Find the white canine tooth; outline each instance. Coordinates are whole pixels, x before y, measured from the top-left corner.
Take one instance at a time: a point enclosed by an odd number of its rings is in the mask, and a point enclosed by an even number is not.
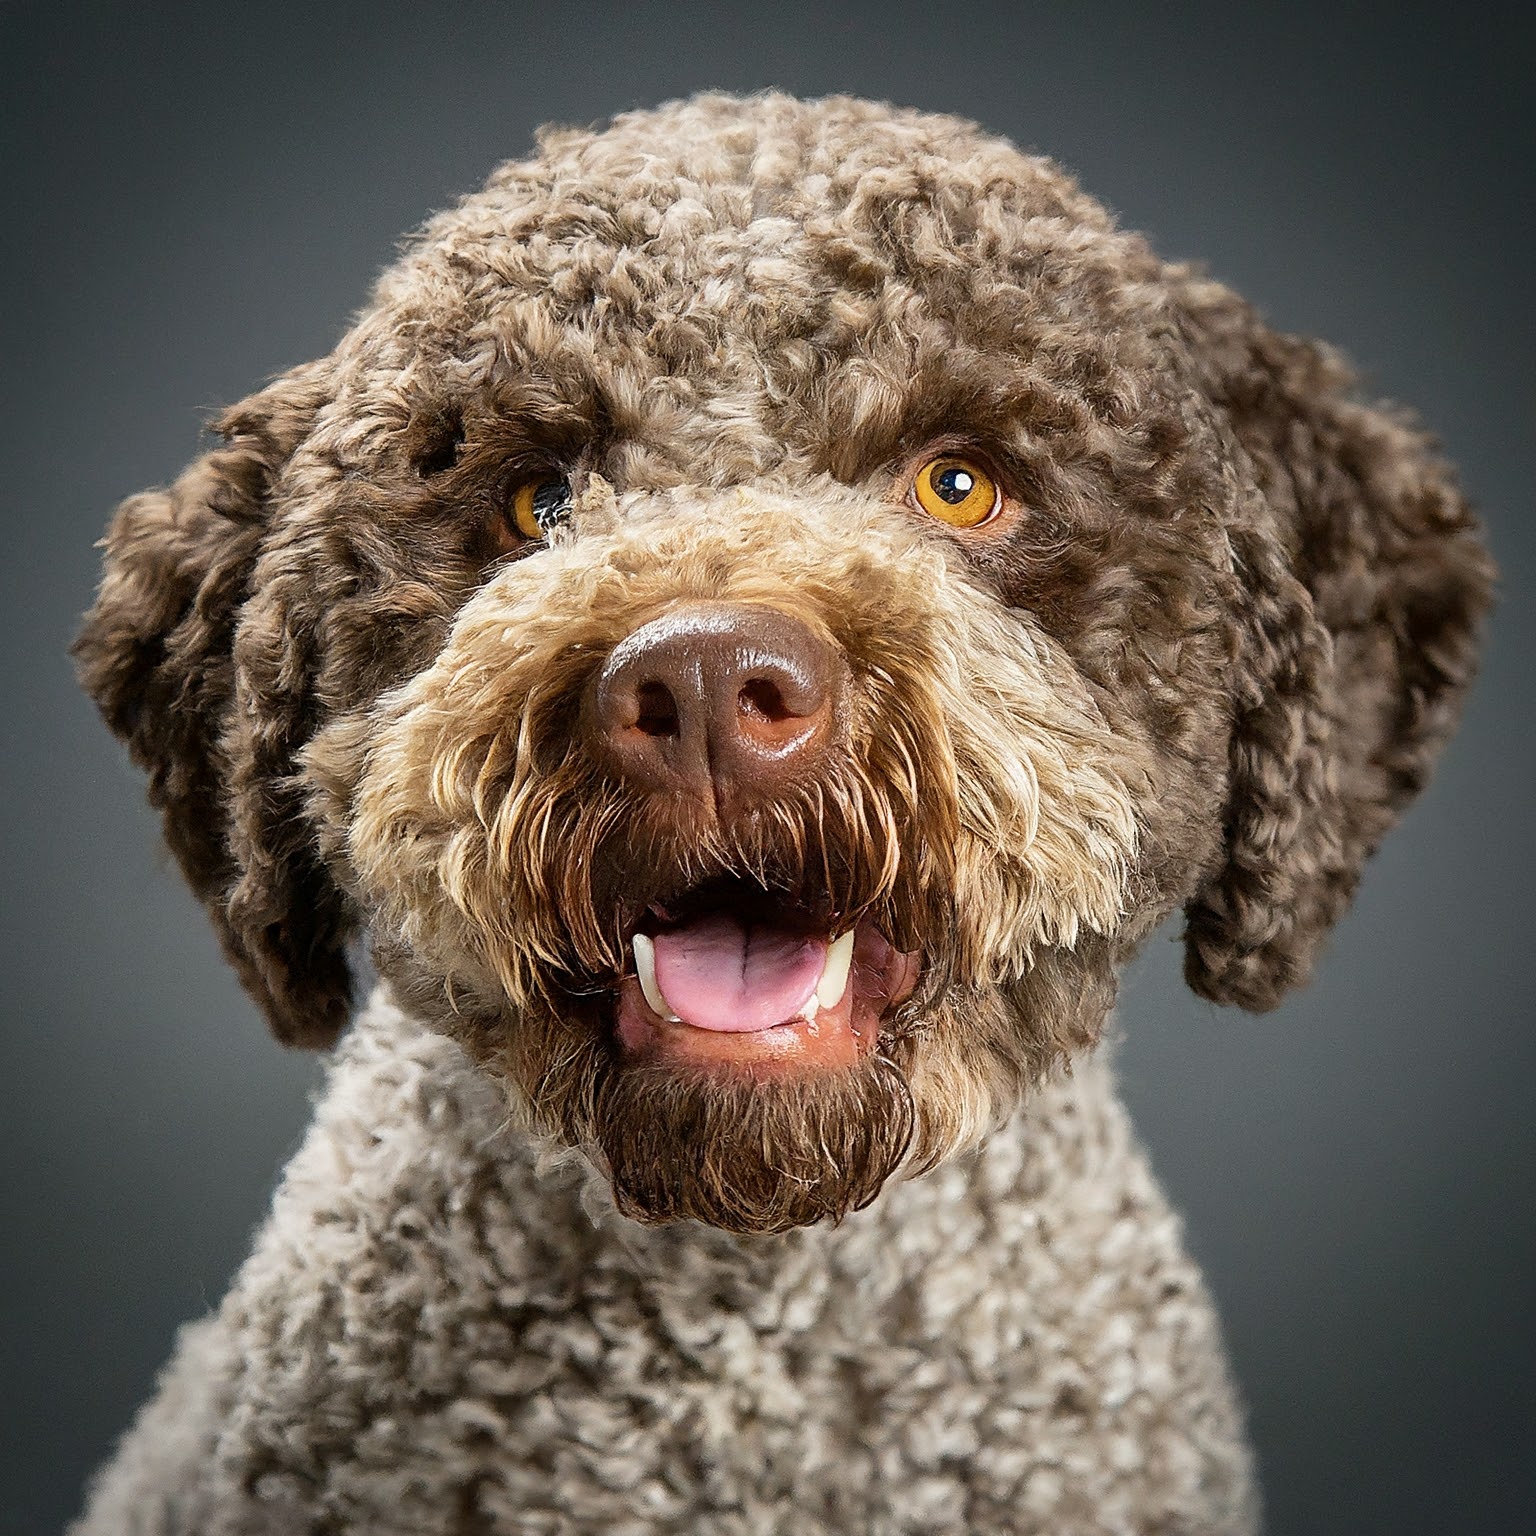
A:
[[[815,996],[817,1002],[821,1007],[834,1008],[841,1000],[846,990],[849,978],[855,935],[855,930],[851,929],[829,946],[822,975],[816,987]]]
[[[646,1002],[655,1014],[670,1022],[680,1022],[679,1018],[668,1006],[656,980],[654,944],[650,937],[636,932],[632,942],[638,980]]]

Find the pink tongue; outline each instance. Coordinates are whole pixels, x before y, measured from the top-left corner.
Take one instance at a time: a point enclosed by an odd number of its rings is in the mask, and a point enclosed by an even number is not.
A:
[[[656,980],[669,1006],[685,1023],[707,1030],[745,1032],[767,1029],[793,1019],[812,996],[826,960],[826,941],[758,925],[746,927],[729,917],[711,917],[654,936]]]

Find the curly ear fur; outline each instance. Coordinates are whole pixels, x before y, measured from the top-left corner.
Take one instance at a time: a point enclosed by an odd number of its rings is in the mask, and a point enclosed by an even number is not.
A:
[[[1184,269],[1174,272],[1192,342],[1209,364],[1208,388],[1252,467],[1253,486],[1228,535],[1251,605],[1238,621],[1226,860],[1187,906],[1185,978],[1202,996],[1262,1011],[1306,979],[1323,936],[1348,903],[1365,860],[1426,781],[1474,672],[1476,630],[1490,598],[1494,570],[1477,539],[1477,524],[1428,438],[1403,415],[1353,399],[1354,376],[1336,356],[1314,343],[1273,333],[1231,292]]]
[[[254,565],[268,533],[270,489],[329,392],[328,365],[304,365],[225,413],[214,428],[226,441],[189,467],[170,488],[147,491],[122,503],[107,534],[104,579],[74,647],[81,681],[150,779],[149,799],[162,812],[167,840],[194,891],[207,907],[226,953],[281,1041],[322,1047],[333,1042],[349,1016],[350,982],[343,948],[350,928],[340,895],[297,825],[284,775],[291,774],[296,722],[306,715],[307,676],[301,667],[248,687],[235,656]]]

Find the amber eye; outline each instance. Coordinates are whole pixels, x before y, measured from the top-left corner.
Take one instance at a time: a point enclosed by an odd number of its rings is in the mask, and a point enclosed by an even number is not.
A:
[[[996,513],[1001,503],[998,486],[989,474],[972,461],[958,456],[948,455],[929,460],[919,468],[911,484],[909,499],[924,512],[956,528],[973,528],[986,521]]]
[[[537,541],[547,539],[551,532],[568,520],[571,508],[571,494],[569,482],[564,477],[548,476],[526,481],[519,485],[514,492],[509,519],[519,534],[528,540]]]

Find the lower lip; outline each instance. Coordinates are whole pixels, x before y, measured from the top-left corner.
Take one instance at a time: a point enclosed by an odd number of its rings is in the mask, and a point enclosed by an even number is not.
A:
[[[627,977],[620,987],[616,1033],[624,1054],[631,1059],[665,1060],[683,1066],[791,1066],[850,1067],[871,1047],[878,1034],[878,1014],[872,1019],[873,1027],[858,1028],[851,1018],[852,987],[836,1009],[820,1009],[814,1021],[798,1019],[762,1030],[740,1031],[709,1030],[658,1017],[646,1003],[637,980]]]

